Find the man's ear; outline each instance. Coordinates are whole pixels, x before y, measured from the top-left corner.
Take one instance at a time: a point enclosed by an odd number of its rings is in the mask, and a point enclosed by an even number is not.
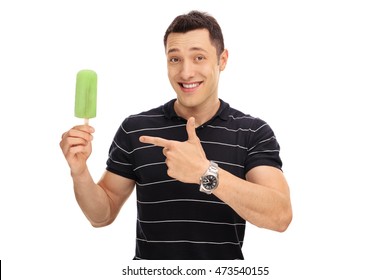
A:
[[[228,57],[228,51],[229,50],[225,49],[220,56],[219,65],[219,70],[222,71],[225,69],[227,63]]]

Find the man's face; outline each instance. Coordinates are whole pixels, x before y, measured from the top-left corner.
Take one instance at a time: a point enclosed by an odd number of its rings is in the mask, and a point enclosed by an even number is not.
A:
[[[184,33],[172,33],[168,36],[167,41],[166,49],[168,72],[168,76],[171,84],[177,94],[178,101],[182,106],[194,108],[213,102],[218,98],[218,84],[220,71],[224,70],[227,60],[227,50],[221,54],[219,64],[216,49],[211,43],[208,30],[204,29],[200,29]]]

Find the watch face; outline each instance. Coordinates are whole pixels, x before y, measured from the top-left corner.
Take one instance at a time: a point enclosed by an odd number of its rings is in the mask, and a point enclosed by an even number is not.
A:
[[[217,178],[215,176],[211,175],[207,175],[202,178],[202,184],[205,189],[209,190],[213,190],[217,185]]]

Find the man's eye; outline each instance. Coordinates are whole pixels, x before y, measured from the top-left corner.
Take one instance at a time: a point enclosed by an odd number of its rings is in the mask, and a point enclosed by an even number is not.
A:
[[[171,59],[170,57],[169,62],[174,63],[178,63],[179,61],[179,59],[175,57],[172,58]]]
[[[204,56],[198,56],[194,59],[197,61],[201,61],[205,59]]]

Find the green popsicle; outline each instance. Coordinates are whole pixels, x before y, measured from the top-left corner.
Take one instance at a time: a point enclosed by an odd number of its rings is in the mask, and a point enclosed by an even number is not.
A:
[[[96,117],[97,97],[97,75],[95,71],[91,70],[82,70],[77,73],[76,87],[75,102],[75,116],[79,118],[83,118],[85,124],[88,124],[88,119]]]

